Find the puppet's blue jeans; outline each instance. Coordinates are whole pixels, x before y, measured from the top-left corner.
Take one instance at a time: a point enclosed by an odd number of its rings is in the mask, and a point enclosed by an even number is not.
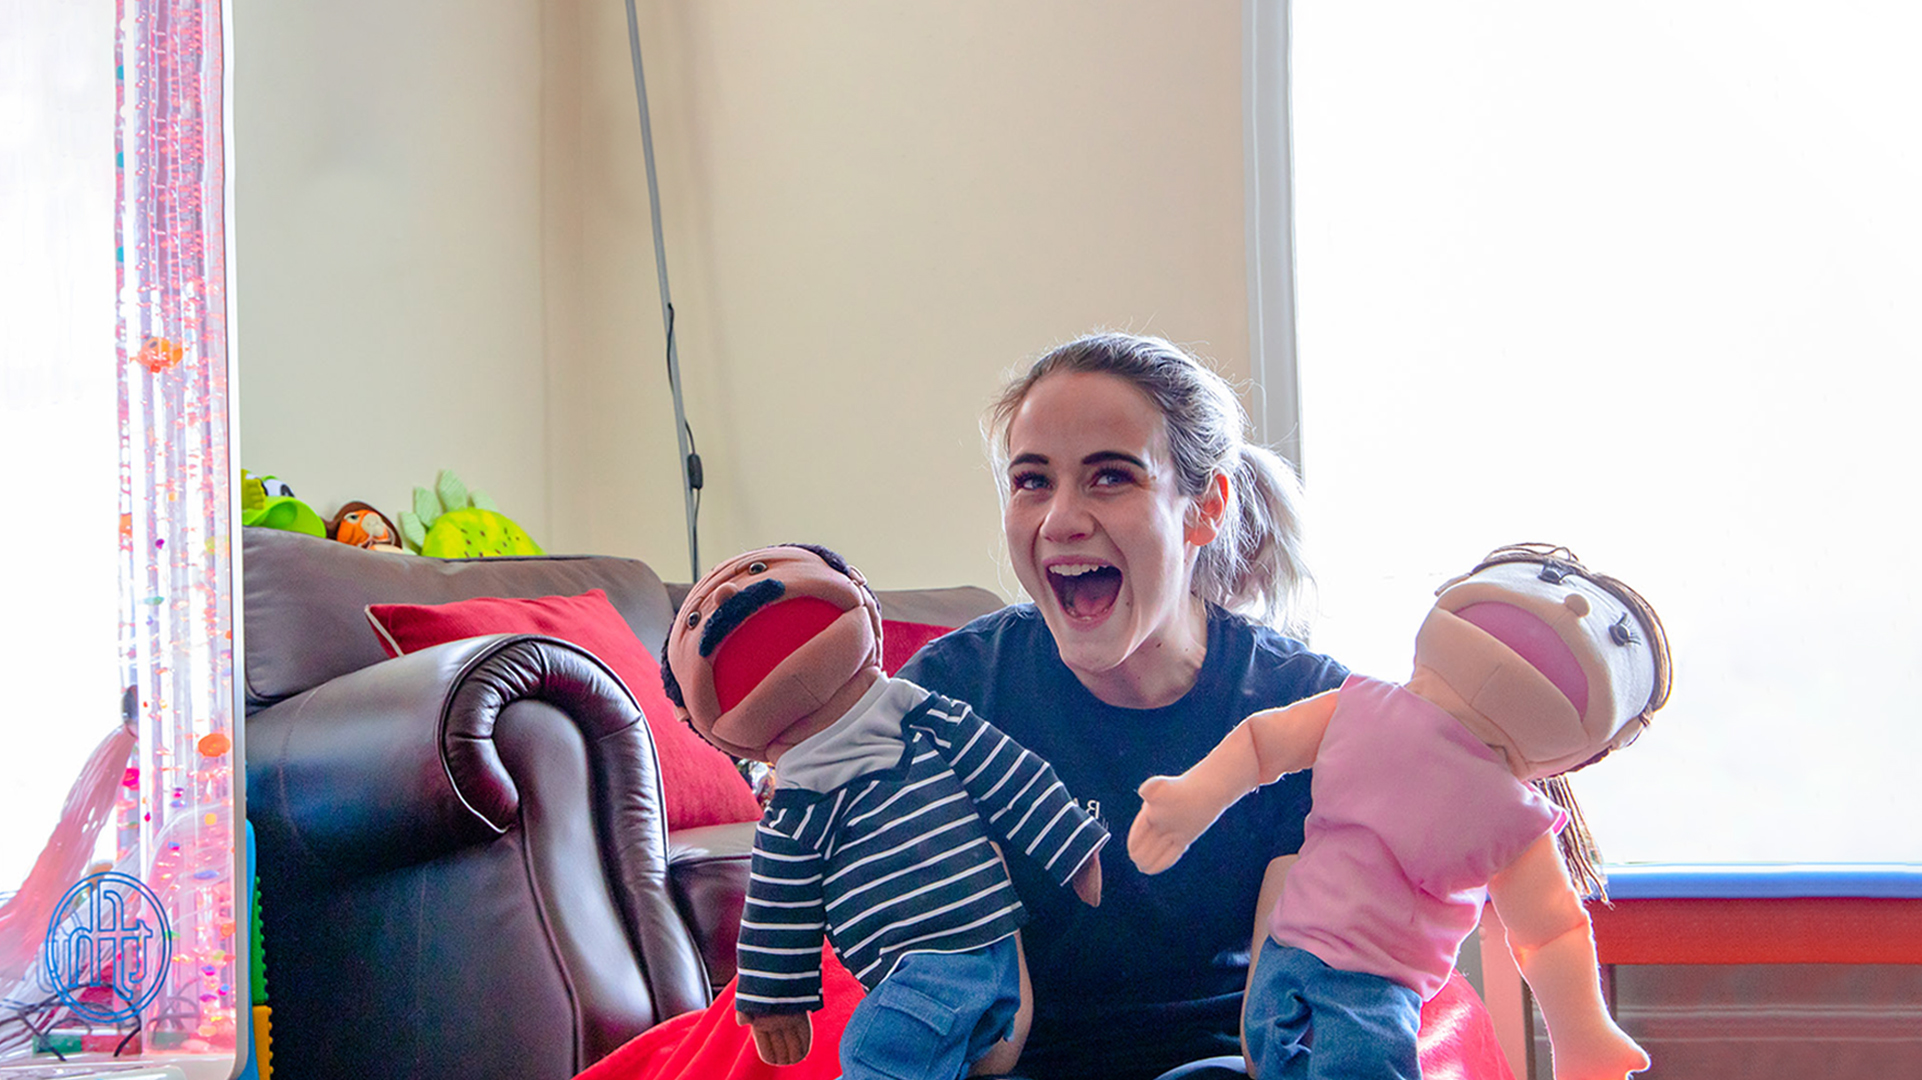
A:
[[[1011,936],[985,947],[964,953],[909,953],[856,1007],[843,1034],[840,1050],[843,1080],[916,1080],[957,1077],[1010,1032],[1020,1002],[1019,963],[1015,939]]]
[[[1417,1041],[1421,1000],[1412,989],[1377,975],[1334,969],[1308,952],[1266,939],[1244,1007],[1243,1028],[1246,1046],[1261,1080],[1420,1080]]]

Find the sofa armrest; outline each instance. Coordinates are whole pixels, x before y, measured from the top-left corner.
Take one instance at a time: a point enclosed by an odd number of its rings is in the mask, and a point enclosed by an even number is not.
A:
[[[570,1075],[662,1018],[704,1006],[710,995],[700,954],[671,894],[659,766],[646,723],[626,690],[594,656],[563,641],[531,635],[497,635],[449,643],[350,672],[254,714],[248,722],[249,817],[256,829],[265,926],[274,970],[276,1021],[287,1010],[289,1046],[309,1061],[342,1063],[344,1075],[383,1076],[380,1015],[416,1014],[440,1051],[467,1062]],[[428,1016],[421,996],[452,979],[467,986]]]
[[[355,671],[257,713],[247,721],[249,814],[258,831],[272,838],[271,852],[283,870],[299,876],[366,874],[425,861],[500,836],[514,824],[521,796],[492,741],[493,728],[506,704],[522,698],[545,699],[575,718],[590,742],[634,727],[645,741],[647,731],[631,701],[588,654],[562,642],[525,635],[496,635],[449,643]]]
[[[669,870],[675,901],[701,952],[711,988],[717,992],[731,980],[736,972],[739,925],[745,901],[756,822],[743,822],[678,830],[669,834]]]

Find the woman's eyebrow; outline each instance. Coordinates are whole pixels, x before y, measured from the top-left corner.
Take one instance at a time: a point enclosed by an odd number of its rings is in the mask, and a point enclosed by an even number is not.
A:
[[[1101,451],[1087,455],[1082,460],[1082,465],[1092,465],[1115,461],[1126,462],[1144,470],[1148,467],[1145,461],[1134,455],[1118,451]]]
[[[1009,467],[1024,465],[1045,465],[1049,463],[1049,459],[1044,455],[1032,452],[1027,452],[1016,456],[1009,461]]]

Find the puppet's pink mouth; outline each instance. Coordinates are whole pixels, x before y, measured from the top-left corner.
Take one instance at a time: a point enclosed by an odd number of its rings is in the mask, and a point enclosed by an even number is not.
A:
[[[1062,563],[1048,567],[1046,575],[1061,609],[1075,619],[1096,619],[1110,611],[1122,585],[1122,574],[1115,566],[1093,563]]]
[[[712,663],[714,685],[720,709],[725,714],[753,691],[778,664],[835,621],[843,613],[834,603],[815,597],[799,597],[767,605],[748,617],[723,640],[714,653]]]
[[[1579,715],[1586,716],[1588,696],[1587,677],[1574,654],[1558,634],[1545,621],[1515,605],[1490,601],[1467,605],[1454,614],[1482,630],[1513,651],[1550,681],[1574,707]]]

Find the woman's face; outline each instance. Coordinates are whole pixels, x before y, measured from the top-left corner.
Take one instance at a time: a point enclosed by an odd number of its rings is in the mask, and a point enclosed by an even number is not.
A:
[[[1196,548],[1213,538],[1222,500],[1213,491],[1200,501],[1179,492],[1163,415],[1145,394],[1121,377],[1101,373],[1065,372],[1048,375],[1034,385],[1010,422],[1004,527],[1015,572],[1044,617],[1065,662],[1092,688],[1129,666],[1150,669],[1165,661],[1175,666],[1195,648],[1205,648],[1205,621],[1188,588]]]

